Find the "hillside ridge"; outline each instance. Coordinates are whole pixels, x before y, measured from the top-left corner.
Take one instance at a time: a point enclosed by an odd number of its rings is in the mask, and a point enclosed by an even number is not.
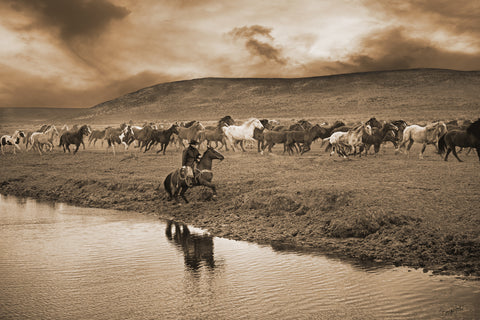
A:
[[[139,118],[162,119],[216,119],[219,115],[229,114],[236,118],[257,117],[329,117],[352,114],[389,114],[401,116],[400,109],[405,112],[408,107],[440,109],[450,108],[452,112],[460,108],[462,112],[458,116],[467,116],[472,110],[479,109],[480,93],[480,71],[459,71],[444,69],[410,69],[406,70],[378,71],[298,78],[230,78],[210,77],[155,84],[96,105],[90,108],[84,118],[127,116],[133,119]]]

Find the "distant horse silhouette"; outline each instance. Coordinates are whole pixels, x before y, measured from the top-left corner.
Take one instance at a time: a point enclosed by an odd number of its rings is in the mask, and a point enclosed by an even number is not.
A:
[[[439,139],[438,144],[439,152],[444,153],[446,149],[446,154],[444,158],[445,161],[448,161],[448,155],[452,152],[459,162],[463,162],[458,156],[456,150],[455,151],[456,146],[464,148],[467,147],[475,148],[480,161],[480,118],[473,123],[465,130],[459,130],[461,129],[453,130],[448,132]]]
[[[60,140],[59,146],[62,146],[65,153],[67,149],[69,153],[71,152],[70,147],[69,149],[70,144],[75,144],[76,148],[73,153],[75,155],[78,150],[80,145],[83,144],[83,136],[87,135],[88,136],[91,132],[91,131],[88,125],[82,125],[78,130],[74,131],[69,131],[65,132],[61,135]]]
[[[254,141],[253,135],[255,128],[262,129],[264,128],[262,124],[259,119],[253,118],[248,119],[250,120],[245,121],[242,125],[238,126],[234,125],[228,126],[222,128],[229,143],[233,151],[235,151],[235,141],[242,140],[250,141]],[[241,145],[242,151],[246,151],[243,149],[243,145]]]
[[[397,153],[408,141],[409,143],[406,149],[408,155],[409,151],[413,144],[415,142],[423,144],[423,146],[419,155],[419,159],[423,159],[423,154],[425,150],[427,144],[433,144],[437,148],[436,144],[440,136],[444,135],[448,131],[444,122],[439,121],[430,124],[424,127],[416,125],[407,126],[404,130],[403,135],[402,141],[397,150]]]
[[[188,203],[185,193],[189,188],[196,186],[201,186],[201,185],[209,187],[213,193],[213,197],[216,197],[216,187],[212,182],[213,177],[212,166],[212,160],[217,159],[221,161],[225,158],[223,155],[211,147],[207,147],[207,149],[203,154],[193,174],[190,167],[183,167],[168,174],[164,181],[164,188],[167,193],[169,201],[173,199],[177,205],[179,203],[178,198],[179,194],[185,202]]]

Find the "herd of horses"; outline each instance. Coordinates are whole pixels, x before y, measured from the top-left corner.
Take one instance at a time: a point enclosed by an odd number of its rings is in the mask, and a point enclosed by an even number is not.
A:
[[[367,121],[350,126],[339,120],[330,125],[323,123],[317,125],[303,119],[291,125],[281,125],[277,120],[251,118],[238,125],[231,116],[225,116],[212,126],[205,126],[198,121],[171,124],[167,129],[151,123],[140,126],[124,123],[117,127],[109,127],[99,130],[92,130],[89,125],[75,126],[69,129],[66,124],[59,130],[53,125],[44,125],[36,131],[26,132],[18,129],[11,135],[3,135],[0,140],[2,156],[8,147],[12,148],[14,154],[21,149],[20,144],[25,143],[25,150],[32,150],[41,154],[52,151],[55,146],[62,147],[64,152],[72,152],[69,146],[74,145],[73,154],[77,153],[82,144],[85,150],[84,138],[88,137],[89,146],[101,139],[102,147],[105,140],[108,145],[106,150],[112,149],[115,156],[115,146],[123,145],[126,151],[132,144],[140,151],[146,152],[158,145],[156,153],[165,152],[170,143],[176,144],[177,148],[184,147],[184,143],[193,140],[206,147],[195,173],[184,168],[180,168],[172,172],[165,178],[164,187],[169,199],[174,199],[177,203],[179,195],[186,203],[185,191],[193,186],[202,185],[211,188],[215,197],[216,193],[215,186],[212,182],[212,159],[224,160],[224,156],[218,150],[223,149],[229,152],[229,147],[234,151],[238,148],[245,152],[245,144],[255,142],[259,153],[270,152],[276,144],[283,144],[283,152],[290,154],[303,154],[311,150],[312,142],[319,140],[326,151],[344,158],[357,155],[367,154],[373,145],[375,156],[379,152],[381,145],[389,142],[393,144],[397,153],[402,151],[408,154],[414,143],[423,144],[418,157],[422,158],[427,145],[434,145],[439,154],[445,154],[444,158],[447,162],[450,152],[461,162],[455,147],[475,149],[480,161],[480,118],[475,121],[465,121],[461,124],[456,121],[445,122],[435,121],[423,126],[413,124],[409,125],[404,120],[380,121],[373,117]]]

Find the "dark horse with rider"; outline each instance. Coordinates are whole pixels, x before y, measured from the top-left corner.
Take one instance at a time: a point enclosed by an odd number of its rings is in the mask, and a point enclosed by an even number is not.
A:
[[[216,188],[212,181],[213,177],[212,166],[212,160],[217,159],[221,161],[225,158],[223,155],[211,147],[207,147],[207,149],[202,156],[196,146],[199,143],[195,140],[191,140],[188,147],[182,152],[182,167],[168,174],[164,181],[164,188],[167,193],[168,200],[174,200],[176,204],[179,203],[178,196],[180,196],[186,203],[190,202],[186,199],[185,193],[189,188],[197,186],[205,186],[210,188],[213,193],[213,197],[216,197]]]

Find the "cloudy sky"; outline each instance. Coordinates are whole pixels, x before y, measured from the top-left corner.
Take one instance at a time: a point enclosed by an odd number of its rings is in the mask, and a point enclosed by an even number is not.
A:
[[[469,0],[290,0],[9,0],[0,0],[0,107],[88,107],[150,85],[171,81],[207,77],[303,77],[367,71],[415,68],[440,68],[462,70],[480,70],[480,2]]]

